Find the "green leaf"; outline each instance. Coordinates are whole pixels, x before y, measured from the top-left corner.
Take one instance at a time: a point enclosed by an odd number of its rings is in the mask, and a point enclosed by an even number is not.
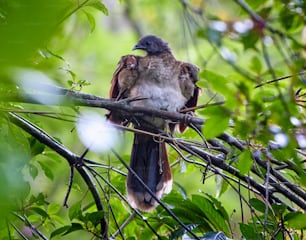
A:
[[[31,137],[28,139],[30,144],[31,154],[32,157],[42,153],[44,151],[45,147],[45,145],[41,143],[33,137]]]
[[[32,211],[36,212],[38,214],[44,218],[49,218],[49,216],[47,212],[43,209],[38,207],[32,207],[31,210]]]
[[[82,230],[84,229],[82,225],[78,223],[72,223],[72,224],[68,230],[62,235],[66,235],[70,233],[75,231]]]
[[[61,208],[61,205],[57,203],[53,202],[54,203],[50,203],[48,206],[48,207],[47,211],[49,215],[55,214],[59,212]]]
[[[282,11],[280,13],[280,18],[282,25],[286,30],[289,33],[293,34],[298,32],[302,30],[304,26],[304,18],[295,12],[296,11],[288,10],[285,6]]]
[[[289,226],[294,229],[306,229],[306,215],[305,213],[297,212],[292,212],[290,213],[289,213],[284,216],[284,220],[287,221]]]
[[[96,226],[101,223],[101,219],[105,218],[104,217],[104,211],[96,211],[98,212],[87,213],[85,216],[85,218],[89,220],[89,221],[93,223],[94,226]]]
[[[250,240],[258,240],[262,239],[259,234],[255,231],[253,226],[241,223],[239,224],[240,226],[240,230],[242,234],[245,238],[245,239]]]
[[[266,0],[255,0],[257,1],[251,0],[246,0],[246,2],[250,7],[252,10],[255,10],[259,8],[266,2],[268,1]]]
[[[103,4],[101,0],[90,0],[83,6],[89,6],[94,8],[100,11],[106,15],[108,15],[108,10],[104,4]]]
[[[96,24],[95,19],[92,14],[86,11],[83,11],[85,14],[90,25],[91,29],[91,33],[95,30]]]
[[[180,227],[174,231],[171,232],[169,239],[174,240],[180,239],[180,237],[181,237],[187,232],[186,229],[185,229],[181,227]],[[188,229],[192,230],[198,227],[198,224],[190,224],[186,225]]]
[[[61,227],[55,230],[51,233],[50,238],[51,239],[56,236],[58,235],[62,235],[63,233],[67,232],[67,230],[72,226],[64,226],[62,227]]]
[[[41,222],[41,217],[39,215],[35,214],[28,216],[28,221],[32,223],[36,223]]]
[[[241,41],[244,47],[244,50],[251,49],[255,49],[256,51],[256,44],[260,37],[259,33],[258,32],[254,30],[250,30],[241,36]]]
[[[210,108],[202,111],[207,117],[208,119],[205,121],[204,126],[202,131],[205,137],[205,138],[210,139],[218,136],[224,132],[227,129],[229,125],[230,115],[228,111],[228,110],[223,107],[219,106],[215,106]]]
[[[214,205],[214,206],[219,213],[220,211],[220,213],[225,220],[228,221],[229,221],[229,216],[227,212],[223,206],[222,205],[220,201],[212,196],[208,194],[205,194],[208,198]]]
[[[35,179],[38,175],[38,170],[36,166],[32,164],[29,163],[28,165],[29,169],[29,172],[32,178]]]
[[[80,219],[82,217],[82,213],[81,206],[82,202],[80,201],[79,201],[75,203],[69,208],[69,219],[71,220],[76,219]]]
[[[286,212],[287,206],[284,204],[273,203],[271,206],[272,206],[273,211],[275,214],[275,216],[280,217]]]
[[[50,179],[51,180],[55,179],[54,178],[53,172],[52,171],[50,167],[45,163],[41,161],[38,161],[38,162],[40,165],[46,177]]]
[[[219,211],[217,211],[213,205],[213,203],[206,198],[200,195],[192,195],[192,202],[202,210],[203,216],[205,216],[208,220],[210,224],[214,225],[214,230],[217,231],[222,231],[228,234],[230,233],[229,228],[225,220],[224,216],[221,215]]]
[[[237,91],[233,80],[237,78],[227,77],[226,77],[220,74],[215,71],[206,70],[200,72],[200,78],[205,80],[200,81],[200,86],[201,84],[204,88],[208,88],[211,89],[215,92],[217,93],[214,97],[219,98],[219,102],[224,96],[225,104],[223,105],[230,109],[234,108],[236,104],[236,97],[234,93],[233,95],[233,91]]]
[[[265,205],[263,202],[256,198],[253,198],[249,200],[250,203],[253,208],[262,213],[265,213],[266,206]]]
[[[214,90],[220,93],[226,92],[226,91],[225,87],[224,87],[227,82],[226,78],[225,77],[221,75],[216,73],[216,72],[208,70],[205,70],[201,72],[200,75],[201,78],[205,78]]]
[[[218,198],[222,196],[222,194],[226,192],[229,186],[228,182],[223,180],[225,179],[222,176],[218,175],[217,174],[215,178],[216,184],[216,197]]]
[[[262,65],[261,61],[258,56],[253,56],[251,60],[250,69],[254,71],[255,73],[260,74],[262,71]]]
[[[253,162],[253,160],[250,151],[246,149],[239,155],[237,163],[237,167],[239,170],[241,174],[247,174],[251,169]]]

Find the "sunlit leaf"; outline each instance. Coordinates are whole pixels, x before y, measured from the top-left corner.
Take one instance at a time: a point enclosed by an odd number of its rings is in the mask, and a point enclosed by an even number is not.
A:
[[[92,14],[86,11],[83,11],[85,14],[89,23],[91,28],[91,32],[93,32],[95,30],[96,24],[95,19]]]
[[[89,0],[89,2],[88,0],[84,6],[90,6],[100,11],[106,15],[108,15],[108,10],[104,4],[103,4],[101,0]]]
[[[238,158],[237,167],[239,170],[241,174],[247,174],[251,169],[253,162],[253,160],[251,154],[248,150],[244,150],[239,156]]]
[[[284,220],[288,222],[289,226],[296,229],[305,229],[306,227],[306,214],[304,213],[299,212],[293,213],[293,212],[285,215]]]
[[[54,203],[50,203],[48,206],[48,210],[47,211],[49,215],[58,213],[60,211],[61,207],[61,205],[57,203],[53,202]]]
[[[206,109],[202,111],[205,115],[207,119],[206,120],[202,131],[205,137],[208,139],[219,136],[221,134],[228,128],[229,125],[230,115],[226,108],[219,106],[215,106],[217,107],[212,107],[208,109]]]
[[[253,58],[252,56],[250,67],[250,69],[254,71],[255,73],[260,74],[262,71],[262,64],[258,56],[254,56]]]

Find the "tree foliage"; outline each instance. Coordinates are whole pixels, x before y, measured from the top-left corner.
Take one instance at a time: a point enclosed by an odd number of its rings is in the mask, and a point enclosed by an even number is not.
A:
[[[227,239],[301,239],[305,237],[306,183],[305,162],[306,158],[305,69],[306,47],[305,2],[296,0],[284,1],[251,0],[215,1],[143,1],[103,2],[99,0],[60,0],[44,1],[0,0],[0,162],[0,239],[109,239]],[[140,35],[153,33],[167,40],[178,58],[195,63],[201,68],[199,86],[202,90],[195,116],[186,117],[180,113],[171,113],[153,109],[134,108],[128,105],[128,101],[114,102],[107,97],[112,73],[120,56],[127,54]],[[131,127],[110,126],[105,120],[104,114],[111,109],[134,118],[145,115],[153,115],[175,122],[184,122],[191,127],[184,133],[172,135],[165,131],[157,136],[167,142],[174,178],[174,190],[164,197],[155,211],[144,213],[132,208],[125,199],[125,180],[128,167],[131,137],[136,130]],[[120,139],[114,146],[106,150],[117,134]],[[82,130],[91,133],[89,141],[84,140]]]

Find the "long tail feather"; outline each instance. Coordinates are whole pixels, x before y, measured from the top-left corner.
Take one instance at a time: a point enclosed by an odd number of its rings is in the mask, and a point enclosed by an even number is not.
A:
[[[172,179],[171,172],[164,142],[159,142],[151,136],[140,134],[135,134],[131,157],[130,166],[135,172],[155,195],[159,199],[165,194],[169,193],[172,188]],[[157,202],[130,171],[127,178],[127,196],[129,201],[132,206],[145,211],[149,211],[156,207]]]

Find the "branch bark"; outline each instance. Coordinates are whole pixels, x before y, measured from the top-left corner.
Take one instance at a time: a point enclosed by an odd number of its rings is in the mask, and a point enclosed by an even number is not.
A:
[[[98,191],[96,188],[94,183],[84,167],[80,162],[80,157],[77,155],[69,151],[69,150],[52,138],[46,133],[30,122],[23,118],[17,115],[12,113],[8,113],[8,116],[11,122],[25,131],[34,137],[43,144],[47,146],[53,150],[66,159],[70,166],[74,166],[80,174],[86,183],[95,201],[96,206],[98,211],[102,211],[104,210],[100,196]],[[102,218],[100,223],[101,225],[101,239],[107,239],[108,225],[105,218]]]

